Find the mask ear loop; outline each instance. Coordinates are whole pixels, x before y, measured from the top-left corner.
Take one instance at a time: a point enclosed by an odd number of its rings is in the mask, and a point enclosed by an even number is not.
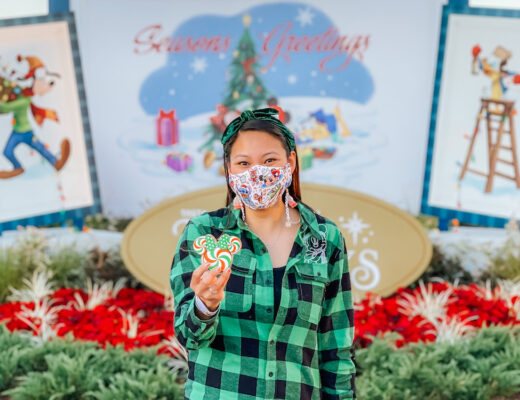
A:
[[[243,202],[238,194],[235,193],[235,197],[233,201],[233,205],[234,209],[241,209],[242,218],[244,223],[247,225],[246,221],[245,220],[245,211]]]
[[[291,225],[291,223],[289,213],[289,204],[288,206],[289,200],[289,193],[287,187],[286,189],[285,204],[285,208],[286,218],[285,227],[289,228]]]
[[[242,219],[245,225],[248,226],[248,225],[245,218],[245,212],[244,203],[241,198],[239,194],[235,189],[235,182],[231,180],[230,183],[229,181],[230,186],[235,193],[235,197],[233,201],[233,205],[234,209],[239,209],[240,207],[241,211]]]
[[[244,205],[242,201],[240,201],[240,205],[243,222],[245,223],[246,227],[247,225],[247,223],[245,219],[245,210]]]
[[[290,219],[289,211],[289,207],[294,208],[298,205],[297,204],[296,202],[290,194],[288,189],[288,185],[285,190],[285,206],[286,220],[285,225],[286,227],[290,227],[292,223]],[[289,164],[287,164],[288,169],[289,168]],[[292,180],[291,178],[289,182]]]

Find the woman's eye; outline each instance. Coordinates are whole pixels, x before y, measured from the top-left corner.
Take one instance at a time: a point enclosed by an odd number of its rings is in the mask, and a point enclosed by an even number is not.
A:
[[[267,162],[265,163],[275,161],[275,159],[271,158],[269,159],[268,159],[264,162]]]
[[[247,163],[246,161],[240,161],[242,162],[238,162],[238,165],[244,166],[248,164]]]

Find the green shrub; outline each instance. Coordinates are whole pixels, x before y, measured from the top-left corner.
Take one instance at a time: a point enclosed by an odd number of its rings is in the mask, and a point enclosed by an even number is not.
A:
[[[498,279],[504,279],[514,281],[520,277],[520,234],[518,233],[510,233],[503,245],[498,248],[487,251],[490,261],[490,265],[481,274],[477,279],[480,281],[490,280],[494,286]]]
[[[10,332],[0,323],[0,352],[3,357],[0,367],[0,395],[9,396],[9,400],[90,399],[183,399],[183,386],[177,382],[177,373],[170,373],[167,364],[169,357],[162,355],[156,355],[156,348],[140,349],[127,354],[121,346],[108,346],[106,350],[99,348],[95,343],[78,341],[73,341],[70,335],[64,340],[57,339],[38,345],[29,339]]]
[[[415,217],[420,224],[428,231],[433,229],[438,228],[438,219],[437,217],[423,214],[421,214]]]
[[[75,245],[69,245],[61,248],[50,255],[50,261],[46,267],[49,270],[54,274],[52,280],[57,287],[78,288],[85,288],[85,284],[87,276],[86,271],[87,264],[89,261],[89,256],[87,253],[78,251],[75,247]]]
[[[122,260],[119,247],[112,248],[107,251],[102,251],[98,248],[92,249],[89,254],[89,261],[86,265],[86,275],[94,281],[104,282],[105,281],[112,281],[114,282],[121,278],[126,278],[126,286],[137,288],[145,288],[145,286],[136,279],[127,269]]]
[[[117,400],[121,399],[130,400],[153,399],[161,400],[178,399],[183,398],[184,393],[184,389],[182,385],[172,385],[172,376],[163,365],[158,364],[156,370],[136,370],[111,376],[107,385],[100,385],[99,390],[92,392],[92,395],[99,400]]]
[[[420,277],[409,285],[407,287],[413,289],[419,286],[419,281],[421,280],[426,283],[437,277],[453,284],[457,279],[459,284],[467,285],[475,281],[471,273],[466,270],[462,267],[460,259],[453,257],[447,257],[437,245],[433,245],[433,251],[431,261],[426,269]]]
[[[9,287],[12,286],[19,289],[23,284],[22,282],[23,278],[30,275],[33,271],[24,270],[19,263],[19,252],[11,248],[0,249],[0,303],[5,302],[10,292]]]
[[[108,216],[101,214],[96,214],[94,215],[86,216],[84,219],[84,226],[94,229],[123,232],[126,228],[133,218],[129,217],[125,218],[117,218]],[[72,228],[77,229],[74,224],[74,220],[67,220],[61,221],[51,224],[46,225],[44,226],[50,228],[55,227],[68,227]]]
[[[477,331],[474,336],[460,340],[456,344],[442,343],[413,343],[398,349],[394,344],[399,334],[389,333],[382,338],[375,338],[370,347],[356,350],[356,361],[357,371],[356,384],[358,398],[368,400],[490,400],[502,396],[511,396],[520,392],[520,326],[512,327],[488,327]],[[0,353],[4,356],[0,365],[0,395],[10,395],[10,400],[63,399],[129,400],[152,399],[183,399],[182,381],[168,370],[168,357],[155,354],[155,349],[139,350],[127,353],[119,346],[100,349],[94,343],[75,342],[69,337],[64,340],[55,340],[39,346],[30,340],[10,333],[0,325]]]
[[[48,369],[42,372],[30,371],[24,376],[18,378],[19,382],[18,386],[10,390],[5,391],[4,394],[10,395],[12,400],[33,399],[83,399],[92,398],[89,394],[89,390],[93,389],[96,385],[98,373],[90,366],[95,358],[95,350],[91,349],[92,350],[81,353],[76,357],[72,358],[66,354],[62,353],[58,354],[49,354],[45,356],[45,362]]]
[[[87,216],[84,221],[85,225],[93,229],[99,229],[113,231],[123,232],[132,220],[132,218],[117,218],[111,217],[101,214],[95,214],[97,215]]]
[[[355,380],[359,399],[382,400],[484,400],[491,399],[495,396],[509,396],[520,392],[520,326],[515,327],[496,327],[480,329],[472,338],[459,341],[455,344],[441,343],[413,343],[398,349],[391,343],[398,337],[395,333],[388,333],[384,339],[378,338],[368,348],[356,350],[359,378]]]
[[[7,301],[11,288],[20,289],[24,286],[23,280],[31,277],[35,270],[47,270],[52,273],[51,282],[55,288],[64,287],[86,289],[87,277],[96,282],[115,281],[122,277],[126,278],[126,285],[135,288],[145,288],[142,284],[128,271],[121,258],[119,246],[106,251],[96,248],[88,252],[81,251],[73,244],[60,247],[56,249],[50,249],[47,240],[39,230],[32,228],[28,228],[25,235],[20,238],[11,246],[0,250],[0,299],[0,303]]]
[[[0,285],[0,303],[5,302],[10,292],[9,287],[19,288],[23,286],[23,280],[29,278],[35,270],[46,268],[50,260],[47,251],[47,240],[36,228],[28,228],[25,235],[17,240],[13,246],[7,247],[0,249]]]

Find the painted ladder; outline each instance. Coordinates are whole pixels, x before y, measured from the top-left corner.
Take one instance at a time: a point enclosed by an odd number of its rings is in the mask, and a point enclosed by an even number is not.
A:
[[[459,182],[463,179],[466,172],[471,172],[486,177],[487,181],[485,189],[485,193],[490,193],[492,189],[494,176],[496,175],[508,179],[513,180],[520,190],[520,176],[514,126],[514,102],[512,101],[489,99],[482,98],[480,110],[478,114],[474,131],[472,136],[467,154],[459,178]],[[472,155],[474,146],[479,130],[480,122],[483,117],[483,112],[486,119],[488,152],[489,158],[489,171],[486,175],[486,173],[469,168],[468,165]],[[497,161],[512,166],[514,171],[514,176],[508,175],[496,170]],[[513,156],[511,161],[499,157],[499,150],[507,151]],[[503,137],[507,134],[510,134],[510,146],[502,144]],[[509,129],[505,129],[506,121],[508,121]],[[493,136],[497,137],[493,142]],[[499,122],[497,127],[494,123]],[[494,105],[492,110],[490,105]]]

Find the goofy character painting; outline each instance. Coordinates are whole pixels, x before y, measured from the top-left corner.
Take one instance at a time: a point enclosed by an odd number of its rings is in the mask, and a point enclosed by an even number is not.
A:
[[[24,143],[39,153],[58,171],[63,168],[70,155],[70,143],[68,139],[63,139],[61,143],[61,152],[59,158],[52,154],[40,140],[34,135],[28,114],[29,108],[36,123],[41,126],[46,118],[58,122],[56,111],[36,107],[32,102],[32,96],[43,96],[52,90],[54,84],[59,75],[48,71],[40,59],[33,56],[23,57],[18,55],[17,61],[19,68],[9,70],[4,66],[0,80],[0,114],[13,113],[13,129],[6,143],[3,154],[13,166],[13,170],[0,171],[0,179],[12,178],[23,173],[24,169],[15,154],[15,150],[20,144]]]
[[[506,65],[512,56],[512,52],[501,46],[497,46],[490,57],[481,57],[480,54],[482,50],[479,45],[475,45],[472,49],[473,60],[472,65],[472,74],[475,75],[480,71],[490,78],[492,83],[491,90],[490,99],[495,100],[502,100],[504,95],[512,84],[520,84],[520,74],[507,70]]]

